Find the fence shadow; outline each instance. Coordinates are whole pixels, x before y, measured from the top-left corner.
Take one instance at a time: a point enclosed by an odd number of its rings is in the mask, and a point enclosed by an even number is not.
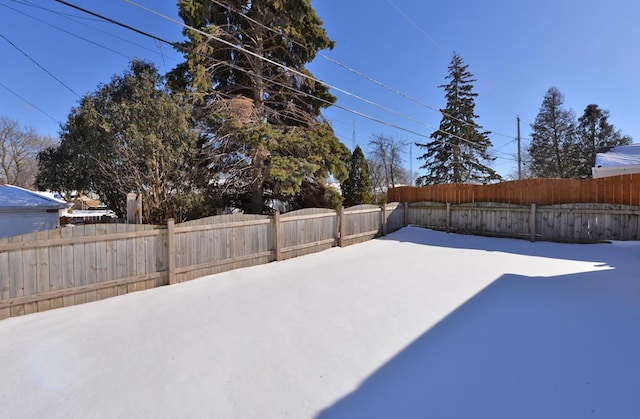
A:
[[[640,343],[640,304],[640,281],[635,280],[640,255],[637,246],[621,247],[620,255],[609,256],[603,262],[611,269],[550,277],[531,277],[509,274],[504,275],[447,316],[374,372],[355,390],[319,413],[316,419],[353,418],[524,418],[640,417],[640,403],[636,396],[640,391],[640,363],[636,353]],[[561,244],[546,243],[542,246],[525,242],[521,248],[514,248],[518,240],[467,240],[463,237],[436,232],[437,236],[427,235],[419,244],[469,248],[470,243],[476,242],[492,251],[502,251],[587,261],[593,254],[570,254],[569,246],[564,252]],[[414,240],[415,235],[404,229],[381,240]],[[598,246],[590,245],[595,252]]]
[[[631,306],[623,285],[614,279],[615,271],[603,271],[593,274],[547,278],[533,278],[505,275],[423,335],[371,375],[353,392],[319,414],[317,419],[352,418],[559,418],[586,417],[596,413],[601,417],[640,417],[640,404],[636,397],[640,389],[637,378],[640,372],[636,349],[640,343],[640,333],[637,327],[640,317],[637,304]]]
[[[379,239],[382,240],[390,240],[458,249],[481,250],[491,252],[502,252],[514,254],[581,261],[598,259],[602,257],[602,253],[598,246],[607,246],[612,244],[608,242],[592,243],[569,243],[540,241],[532,242],[528,240],[512,238],[499,238],[467,234],[451,233],[415,226],[409,226]],[[638,246],[631,242],[618,242],[616,246]],[[576,253],[577,245],[581,252]],[[618,258],[610,262],[615,264]],[[610,263],[603,260],[603,263]]]

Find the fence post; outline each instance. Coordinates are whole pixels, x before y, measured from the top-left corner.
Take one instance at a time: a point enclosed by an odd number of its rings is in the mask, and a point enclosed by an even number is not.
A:
[[[345,208],[341,207],[339,212],[338,229],[339,229],[338,234],[338,245],[339,247],[343,247],[344,227],[344,209]]]
[[[127,224],[136,224],[137,222],[136,215],[136,211],[137,207],[136,202],[137,194],[131,192],[126,195],[127,203],[127,212],[126,216]]]
[[[408,225],[408,217],[409,219],[408,212],[408,208],[409,204],[408,202],[404,202],[403,215],[403,227],[407,227]]]
[[[167,219],[168,249],[168,262],[169,280],[169,284],[171,285],[176,283],[176,271],[175,248],[175,229],[174,218]]]
[[[274,236],[275,258],[276,262],[281,260],[281,254],[282,238],[280,230],[280,213],[278,209],[274,213]]]
[[[529,223],[530,239],[533,242],[537,241],[536,240],[536,204],[532,202],[531,206]]]
[[[386,236],[387,232],[387,212],[386,203],[383,203],[381,207],[382,211],[381,210],[382,224],[382,236]]]
[[[446,204],[446,229],[447,233],[449,233],[451,229],[451,204],[452,203],[448,202]]]

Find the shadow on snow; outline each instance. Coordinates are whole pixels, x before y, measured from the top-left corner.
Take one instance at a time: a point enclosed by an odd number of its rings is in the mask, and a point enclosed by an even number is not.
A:
[[[318,414],[317,419],[356,418],[529,418],[640,417],[640,358],[637,353],[640,342],[640,253],[637,244],[570,245],[480,238],[432,232],[420,244],[478,249],[575,260],[599,260],[613,269],[550,277],[529,277],[505,274],[423,334],[368,377],[358,388]],[[405,229],[389,236],[383,240],[416,241]],[[604,253],[601,246],[617,247]]]

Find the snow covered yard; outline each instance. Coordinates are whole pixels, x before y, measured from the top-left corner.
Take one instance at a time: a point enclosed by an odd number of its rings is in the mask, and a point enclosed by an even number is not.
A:
[[[180,284],[82,305],[0,321],[0,416],[8,418],[322,418],[640,418],[640,242],[576,245],[455,235],[409,227],[377,240],[276,263],[219,274]]]

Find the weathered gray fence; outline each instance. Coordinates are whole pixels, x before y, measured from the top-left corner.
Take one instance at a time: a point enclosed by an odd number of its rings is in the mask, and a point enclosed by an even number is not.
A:
[[[323,209],[308,209],[270,216],[236,214],[211,217],[175,225],[171,219],[166,226],[153,226],[129,224],[100,224],[61,228],[0,240],[0,319],[13,316],[83,303],[188,280],[233,269],[266,263],[320,251],[337,245],[344,246],[360,242],[398,229],[405,225],[405,206],[394,203],[382,207],[362,206],[348,208],[340,212]]]
[[[532,240],[541,240],[575,242],[594,242],[606,240],[640,240],[640,207],[614,204],[567,204],[543,206],[496,203],[469,203],[456,205],[436,202],[409,203],[407,213],[407,223],[445,231],[506,237],[525,238]]]

